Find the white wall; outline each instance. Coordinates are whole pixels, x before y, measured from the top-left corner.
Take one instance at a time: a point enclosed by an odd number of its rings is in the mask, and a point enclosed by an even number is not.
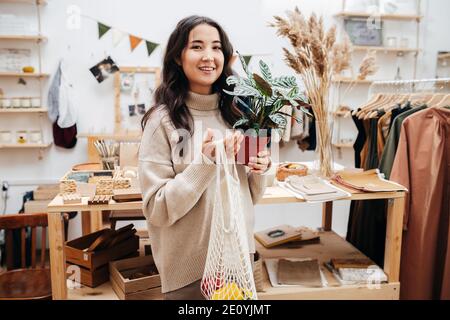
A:
[[[50,39],[43,47],[43,71],[53,73],[60,58],[64,56],[69,67],[67,72],[75,87],[79,115],[78,132],[113,132],[113,86],[111,78],[99,85],[89,72],[90,68],[109,53],[119,65],[150,66],[160,66],[163,52],[160,47],[149,59],[143,43],[131,54],[126,38],[116,49],[111,46],[111,31],[98,41],[96,22],[82,17],[80,28],[72,30],[67,28],[67,8],[72,5],[79,6],[83,15],[89,16],[127,32],[160,43],[165,43],[176,22],[190,14],[207,15],[219,21],[229,34],[235,48],[244,54],[259,54],[270,63],[278,74],[293,73],[282,61],[282,46],[287,43],[275,35],[275,31],[266,26],[274,14],[280,14],[296,5],[307,14],[314,12],[324,15],[326,24],[339,23],[332,15],[341,10],[341,2],[336,0],[282,0],[210,1],[202,0],[180,1],[175,0],[155,1],[131,0],[126,1],[48,0],[48,5],[42,7],[43,34]],[[39,161],[37,150],[0,150],[0,180],[16,181],[21,180],[57,180],[74,164],[86,161],[86,141],[81,138],[74,150],[64,150],[54,146],[43,153],[43,159]],[[450,2],[442,0],[429,0],[429,5],[424,5],[426,17],[422,26],[422,49],[418,75],[422,77],[434,77],[436,53],[440,50],[450,50],[450,40],[445,33],[450,24],[446,13],[450,12]],[[309,205],[279,205],[275,206],[257,206],[257,230],[277,224],[291,223],[295,225],[320,226],[321,220],[320,207]],[[0,128],[8,130],[39,128],[38,116],[23,116],[1,115]],[[310,160],[315,156],[311,153],[302,153],[293,141],[281,151],[281,160],[299,161]],[[345,235],[348,216],[348,202],[335,204],[334,229]],[[376,78],[392,79],[395,73],[396,58],[391,56],[384,57],[381,53],[380,60],[382,67]],[[17,13],[28,17],[32,22],[35,16],[31,7],[18,4],[0,4],[1,12]],[[34,187],[11,188],[7,212],[14,213],[21,207],[21,193]],[[354,107],[367,100],[367,87],[357,87],[342,101]],[[0,85],[8,96],[23,95],[32,88],[15,85],[14,81],[0,79]],[[401,24],[392,22],[388,27],[393,33],[407,35],[414,41],[415,32],[411,23]],[[406,57],[401,64],[405,79],[412,76],[412,57]],[[337,161],[347,166],[353,165],[353,153],[348,150],[343,152],[342,158],[336,157]],[[44,118],[43,125],[47,130],[47,138],[51,139],[50,122]],[[2,43],[1,47],[17,46],[15,43]],[[355,66],[363,58],[355,55]],[[45,84],[43,92],[47,94],[48,80]],[[71,234],[77,234],[79,230],[75,226]]]

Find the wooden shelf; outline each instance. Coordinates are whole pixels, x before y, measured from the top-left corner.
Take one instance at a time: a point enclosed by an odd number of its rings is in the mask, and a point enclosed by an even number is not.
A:
[[[0,35],[0,40],[8,40],[27,41],[36,41],[38,42],[47,40],[48,39],[44,36],[38,35]]]
[[[140,141],[142,135],[140,134],[131,133],[127,135],[128,134],[117,134],[101,133],[95,134],[97,133],[81,133],[77,135],[77,138],[91,138],[109,140],[131,141]]]
[[[353,148],[354,144],[346,143],[348,144],[341,143],[337,143],[332,145],[337,148]]]
[[[95,288],[90,288],[83,285],[79,288],[68,289],[68,299],[71,300],[120,300],[112,288],[111,284],[109,281]]]
[[[362,18],[379,17],[383,20],[389,20],[410,21],[420,21],[423,17],[424,16],[416,15],[392,14],[374,14],[359,12],[341,12],[337,14],[336,13],[335,17],[344,18]]]
[[[30,4],[35,5],[33,4],[40,5],[45,5],[47,4],[47,0],[0,0],[0,3],[17,3]]]
[[[46,78],[50,76],[49,74],[43,73],[32,73],[14,72],[0,72],[0,77],[13,77],[40,78]]]
[[[372,51],[392,53],[397,53],[406,52],[417,53],[421,50],[413,48],[396,48],[386,47],[368,46],[354,46],[352,47],[354,51]]]
[[[0,108],[0,113],[44,113],[48,112],[48,109],[46,108]]]
[[[297,249],[284,249],[276,248],[268,249],[264,247],[257,241],[255,241],[256,249],[260,254],[263,259],[284,257],[289,258],[309,258],[318,259],[322,271],[328,283],[328,287],[316,288],[292,287],[272,287],[265,266],[263,266],[263,286],[264,292],[259,292],[257,297],[261,300],[274,300],[285,299],[293,300],[312,299],[316,300],[337,299],[347,299],[351,300],[360,299],[374,300],[378,299],[387,300],[395,300],[399,299],[399,290],[400,284],[395,282],[380,284],[379,290],[371,290],[366,284],[354,285],[341,285],[331,272],[323,266],[323,263],[328,261],[333,258],[350,259],[367,259],[366,256],[334,232],[320,232],[320,243],[305,245],[301,248]]]
[[[371,84],[375,81],[373,80],[360,80],[348,78],[334,78],[333,80],[332,78],[332,83],[336,83],[353,84]]]
[[[352,259],[367,259],[366,256],[334,232],[330,232],[320,232],[320,244],[314,244],[306,245],[298,249],[282,249],[276,248],[268,249],[263,247],[259,242],[255,240],[256,249],[260,254],[263,259],[277,258],[281,257],[288,258],[311,258],[318,259],[322,271],[328,283],[328,287],[316,288],[292,287],[273,287],[270,283],[265,265],[264,264],[262,269],[263,283],[263,291],[258,293],[259,300],[293,300],[312,299],[316,300],[339,299],[346,299],[351,300],[360,299],[375,300],[379,299],[384,300],[395,300],[399,299],[399,283],[395,282],[380,284],[380,288],[376,290],[371,290],[365,284],[353,285],[341,285],[331,272],[323,266],[323,262],[328,262],[331,258]],[[112,287],[109,281],[95,288],[90,288],[82,285],[78,288],[68,289],[68,300],[119,300]]]
[[[49,148],[52,144],[53,143],[34,144],[28,143],[26,144],[0,144],[0,149],[28,149],[45,148]]]

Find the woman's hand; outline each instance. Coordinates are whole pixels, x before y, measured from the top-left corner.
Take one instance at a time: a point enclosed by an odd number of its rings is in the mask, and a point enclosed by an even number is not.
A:
[[[257,158],[253,157],[250,158],[249,161],[248,165],[251,173],[262,174],[266,172],[269,168],[271,164],[270,152],[268,150],[264,150],[264,151],[259,152]]]
[[[236,155],[240,150],[241,142],[243,141],[244,137],[240,131],[236,131],[236,132],[224,139],[224,145],[226,153],[228,159],[234,159]],[[213,130],[207,129],[206,137],[203,142],[202,149],[202,153],[206,156],[212,161],[215,162],[215,147]]]

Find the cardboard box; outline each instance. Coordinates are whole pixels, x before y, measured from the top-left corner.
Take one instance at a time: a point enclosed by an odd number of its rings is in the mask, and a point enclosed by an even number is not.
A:
[[[115,261],[109,263],[111,286],[121,300],[160,300],[164,297],[161,291],[161,282],[159,274],[152,274],[146,275],[152,270],[157,272],[155,264],[152,256],[141,256],[139,257]],[[132,276],[138,274],[142,274],[142,276],[136,277]]]
[[[59,191],[59,184],[54,184],[50,185],[46,185],[38,186],[38,188],[33,192],[33,196],[34,200],[51,200],[55,198],[58,195]]]
[[[48,212],[48,204],[52,201],[50,200],[31,200],[33,201],[29,201],[25,202],[24,207],[24,212],[27,213],[44,213]]]

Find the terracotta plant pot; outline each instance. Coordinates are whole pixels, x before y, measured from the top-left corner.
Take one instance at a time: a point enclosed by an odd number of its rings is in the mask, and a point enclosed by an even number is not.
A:
[[[258,153],[265,150],[269,147],[270,143],[270,136],[247,136],[247,134],[242,142],[240,150],[236,156],[236,163],[241,164],[248,165],[250,157],[257,157]]]

